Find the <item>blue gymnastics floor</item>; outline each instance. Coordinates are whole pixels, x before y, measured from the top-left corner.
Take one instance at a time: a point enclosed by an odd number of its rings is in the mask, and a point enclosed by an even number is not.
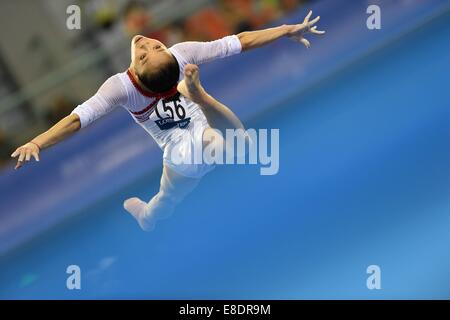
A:
[[[235,166],[219,168],[204,179],[198,190],[185,201],[175,215],[159,224],[153,233],[143,233],[122,208],[122,201],[131,196],[148,198],[157,191],[160,172],[150,173],[122,190],[90,207],[1,259],[0,298],[132,298],[213,299],[392,298],[450,298],[450,96],[449,92],[450,48],[450,20],[447,14],[348,66],[332,76],[284,101],[248,124],[255,128],[280,128],[280,171],[278,175],[261,177],[257,167]],[[373,264],[381,266],[383,289],[371,291],[366,288],[366,267]],[[66,267],[72,264],[80,265],[82,273],[82,290],[66,290]]]

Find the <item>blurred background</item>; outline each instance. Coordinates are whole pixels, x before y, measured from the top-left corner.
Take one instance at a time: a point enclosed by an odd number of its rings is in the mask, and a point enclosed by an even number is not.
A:
[[[0,298],[261,298],[286,299],[309,298],[450,298],[450,199],[450,98],[446,89],[450,64],[450,0],[347,1],[343,0],[167,0],[163,1],[105,0],[19,0],[0,2],[0,236]],[[41,161],[14,172],[10,155],[14,150],[61,119],[96,92],[99,86],[111,75],[126,70],[130,62],[129,40],[136,33],[159,39],[168,46],[188,40],[206,41],[241,32],[288,23],[300,23],[310,9],[322,17],[318,28],[328,32],[323,38],[309,37],[313,47],[308,50],[286,39],[255,51],[202,66],[202,79],[207,90],[231,107],[250,128],[280,128],[280,174],[261,178],[257,166],[221,167],[206,177],[195,194],[191,195],[173,217],[161,223],[152,234],[144,234],[122,208],[122,201],[134,195],[149,200],[157,191],[162,165],[160,151],[150,137],[122,110],[115,111],[64,142],[42,153]],[[77,263],[83,271],[83,290],[66,290],[66,266]],[[366,267],[373,264],[380,265],[383,276],[383,290],[371,291],[366,288]],[[81,8],[81,30],[68,30],[66,8],[74,3]],[[367,6],[374,4],[381,6],[381,30],[367,29]]]

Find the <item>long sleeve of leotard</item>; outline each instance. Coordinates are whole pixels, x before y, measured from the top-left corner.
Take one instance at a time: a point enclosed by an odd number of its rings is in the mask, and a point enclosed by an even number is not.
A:
[[[178,62],[182,71],[187,64],[195,64],[199,65],[205,63],[210,62],[217,59],[226,57],[241,53],[242,47],[240,40],[236,35],[231,35],[218,40],[207,42],[196,42],[192,41],[179,43],[170,48],[170,50],[178,61]]]
[[[76,114],[79,116],[82,129],[97,119],[108,113],[117,107],[125,105],[128,98],[126,89],[118,74],[116,74],[105,81],[96,94],[82,104],[78,106],[73,110],[72,114]]]

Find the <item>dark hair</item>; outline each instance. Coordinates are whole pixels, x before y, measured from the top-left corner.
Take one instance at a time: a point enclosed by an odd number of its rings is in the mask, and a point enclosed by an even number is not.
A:
[[[163,64],[152,70],[137,74],[140,81],[144,84],[146,88],[155,93],[162,93],[167,91],[173,88],[177,84],[179,80],[180,70],[179,65],[176,59],[172,55],[172,58],[168,62]]]

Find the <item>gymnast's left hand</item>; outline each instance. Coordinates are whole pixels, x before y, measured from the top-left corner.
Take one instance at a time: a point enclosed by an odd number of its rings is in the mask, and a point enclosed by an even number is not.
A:
[[[309,11],[308,15],[307,15],[302,23],[295,25],[291,25],[287,36],[291,39],[295,41],[303,44],[306,48],[310,48],[311,45],[309,40],[304,37],[306,34],[321,35],[325,35],[325,31],[321,31],[317,30],[316,23],[320,20],[320,16],[318,16],[312,20],[310,20],[313,11]]]

